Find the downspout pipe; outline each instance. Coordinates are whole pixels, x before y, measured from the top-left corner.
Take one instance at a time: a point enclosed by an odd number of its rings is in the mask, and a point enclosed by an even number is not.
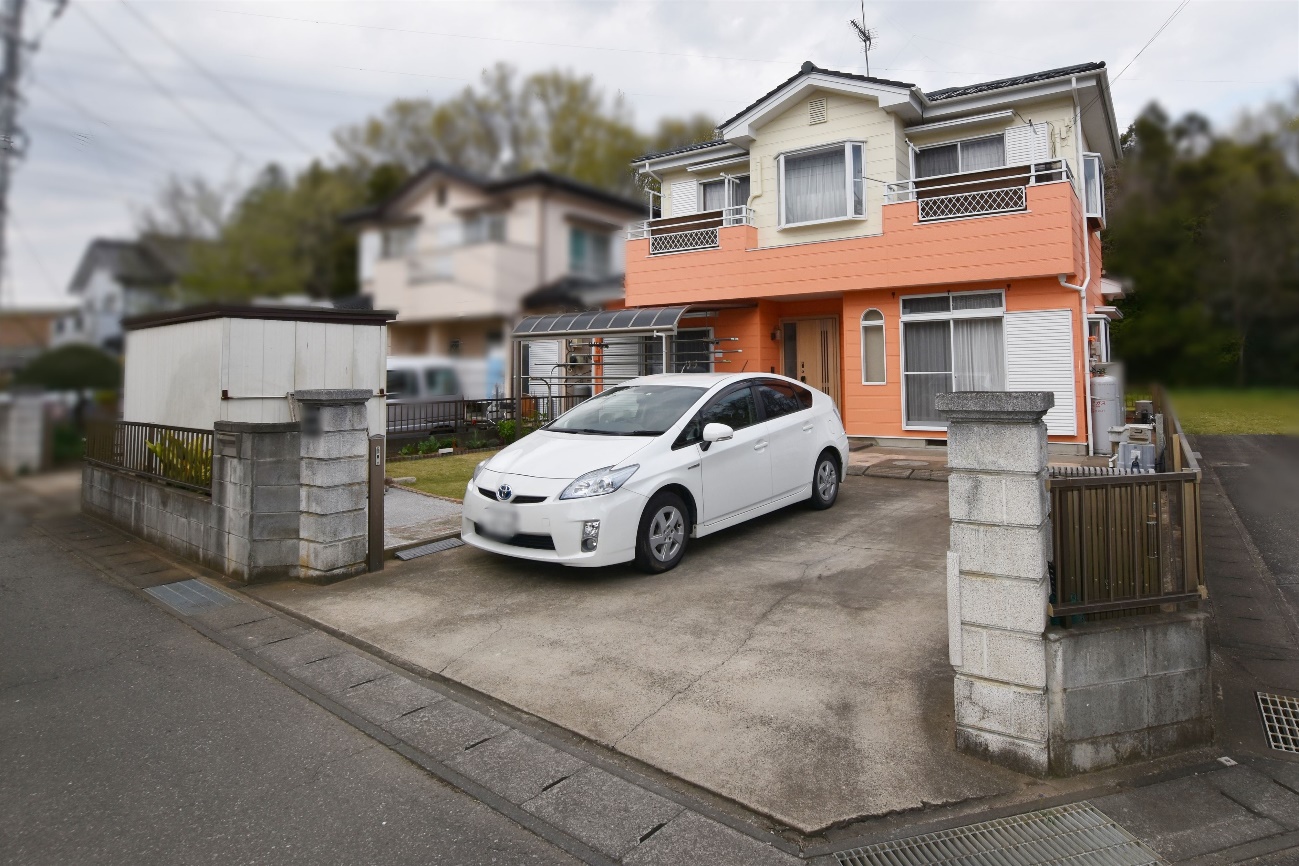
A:
[[[1084,273],[1080,286],[1067,282],[1065,274],[1058,275],[1059,282],[1063,287],[1078,291],[1079,297],[1081,343],[1084,363],[1083,372],[1085,400],[1084,413],[1088,456],[1094,456],[1090,357],[1089,342],[1089,333],[1086,308],[1086,294],[1091,275],[1090,247],[1091,233],[1086,227],[1086,217],[1084,207]],[[1075,137],[1075,163],[1082,170],[1081,111],[1077,90],[1077,76],[1071,78],[1071,87],[1075,110],[1074,127]]]

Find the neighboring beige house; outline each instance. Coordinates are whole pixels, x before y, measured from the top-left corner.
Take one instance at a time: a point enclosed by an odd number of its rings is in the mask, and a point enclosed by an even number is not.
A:
[[[624,235],[630,223],[646,217],[646,205],[540,170],[504,178],[483,178],[443,164],[431,163],[382,204],[347,214],[342,219],[360,228],[359,261],[361,292],[370,297],[374,308],[396,310],[398,319],[389,326],[390,354],[482,357],[503,345],[523,311],[602,307],[623,298]]]

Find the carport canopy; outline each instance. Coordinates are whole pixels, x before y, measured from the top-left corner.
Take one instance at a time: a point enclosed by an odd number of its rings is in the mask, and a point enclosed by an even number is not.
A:
[[[676,334],[679,322],[691,307],[687,306],[672,306],[540,315],[526,317],[514,329],[513,336],[514,340],[549,339],[646,334]]]

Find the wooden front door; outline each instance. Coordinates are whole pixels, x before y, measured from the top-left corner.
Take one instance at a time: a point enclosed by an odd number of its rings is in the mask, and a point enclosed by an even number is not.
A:
[[[840,360],[838,319],[833,318],[791,320],[783,323],[783,371],[785,375],[803,382],[828,394],[842,410],[840,390]]]

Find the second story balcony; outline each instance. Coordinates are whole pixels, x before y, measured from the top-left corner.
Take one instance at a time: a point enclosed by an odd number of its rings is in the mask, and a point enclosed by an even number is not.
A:
[[[653,219],[634,224],[628,231],[628,241],[649,239],[649,251],[652,256],[720,248],[720,229],[734,226],[753,225],[754,214],[752,209],[743,205],[730,207],[682,216]]]
[[[1002,167],[988,170],[936,176],[887,184],[885,194],[885,204],[917,201],[918,222],[923,223],[1020,212],[1028,210],[1028,186],[1073,180],[1067,161],[1057,159],[1032,164]]]

